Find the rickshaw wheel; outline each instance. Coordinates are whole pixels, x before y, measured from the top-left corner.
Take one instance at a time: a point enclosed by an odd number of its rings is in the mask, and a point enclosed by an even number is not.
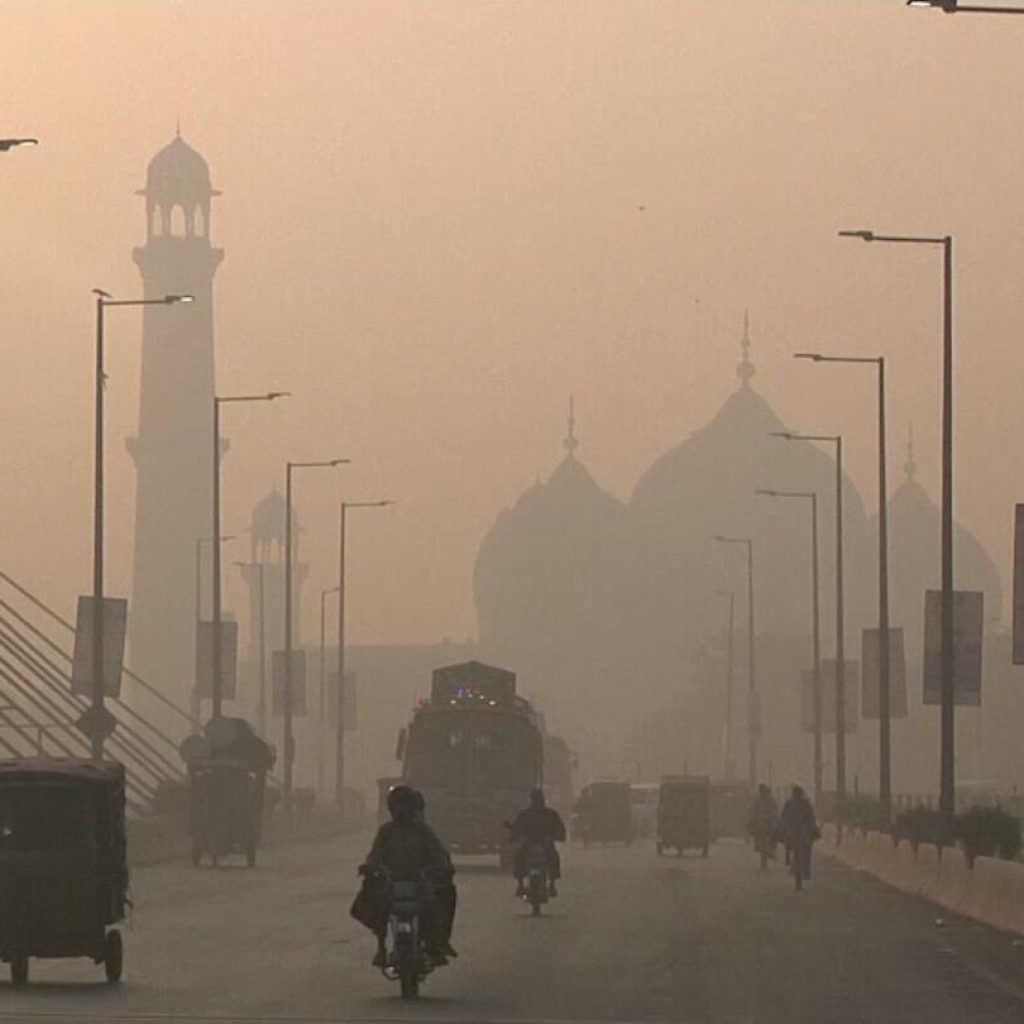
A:
[[[29,964],[27,956],[16,956],[11,960],[10,965],[11,981],[14,986],[23,986],[28,982],[29,974]]]
[[[117,929],[113,929],[107,933],[105,940],[104,965],[105,975],[109,984],[116,984],[121,980],[123,968],[123,943],[121,934]]]

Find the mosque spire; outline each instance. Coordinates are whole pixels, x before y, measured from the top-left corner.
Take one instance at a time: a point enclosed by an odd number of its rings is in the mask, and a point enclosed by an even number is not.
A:
[[[905,471],[908,479],[912,480],[916,477],[917,466],[914,453],[914,445],[913,426],[910,422],[908,432],[908,443],[907,460],[904,466]]]
[[[575,431],[576,422],[574,412],[574,400],[572,395],[569,399],[569,411],[567,425],[567,436],[563,442],[563,446],[567,453],[568,457],[575,458],[575,451],[579,444]]]
[[[737,375],[743,388],[750,388],[750,381],[757,371],[750,359],[749,311],[745,309],[743,336],[741,343],[743,358],[736,371]]]

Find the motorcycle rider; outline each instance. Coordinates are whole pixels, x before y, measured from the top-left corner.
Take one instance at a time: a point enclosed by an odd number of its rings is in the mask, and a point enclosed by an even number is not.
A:
[[[746,828],[753,839],[755,851],[774,858],[775,839],[779,820],[779,812],[776,800],[771,792],[770,787],[763,783],[758,786],[758,793],[753,802]]]
[[[445,939],[449,924],[444,918],[454,915],[454,901],[451,901],[451,915],[446,915],[443,898],[438,898],[438,889],[454,891],[452,883],[454,869],[448,852],[437,836],[422,818],[423,798],[407,785],[397,785],[388,795],[387,804],[392,820],[381,825],[364,863],[359,870],[365,881],[350,910],[353,916],[375,933],[378,945],[372,966],[386,966],[386,938],[390,905],[389,879],[427,882],[428,890],[420,918],[424,943],[434,965],[440,966],[448,963],[448,955],[455,954]]]
[[[529,847],[535,843],[543,846],[547,861],[550,897],[557,896],[557,880],[561,877],[560,858],[555,843],[566,841],[566,829],[561,816],[552,808],[547,807],[543,790],[537,788],[531,794],[529,807],[519,813],[513,823],[509,826],[512,840],[517,843],[513,861],[513,869],[517,882],[516,896],[526,895],[524,880],[528,872],[527,856]]]
[[[820,835],[816,822],[814,810],[801,786],[793,785],[791,797],[784,804],[779,820],[777,835],[791,852],[793,871],[803,870],[803,880],[810,879],[811,850],[813,843]]]

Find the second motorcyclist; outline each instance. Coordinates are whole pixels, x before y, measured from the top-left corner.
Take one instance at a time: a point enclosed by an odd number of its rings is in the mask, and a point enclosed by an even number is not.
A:
[[[561,876],[560,856],[555,844],[566,841],[566,830],[562,818],[553,808],[547,807],[543,790],[537,789],[531,795],[529,807],[520,812],[509,827],[512,840],[516,845],[514,853],[513,870],[517,883],[516,895],[523,896],[526,892],[524,880],[528,872],[528,853],[531,845],[542,845],[545,851],[548,870],[549,892],[552,897],[557,896],[557,882]]]

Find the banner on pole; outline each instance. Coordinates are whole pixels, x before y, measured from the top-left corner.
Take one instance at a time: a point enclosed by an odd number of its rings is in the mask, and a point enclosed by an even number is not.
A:
[[[103,603],[103,684],[105,696],[116,698],[120,697],[126,633],[127,599],[104,597]],[[94,597],[90,596],[79,596],[77,603],[75,637],[72,662],[71,687],[73,693],[91,697],[93,691],[94,611]]]
[[[212,698],[214,622],[210,621],[199,621],[197,625],[195,678],[196,692],[199,697],[205,699]],[[227,700],[233,700],[236,694],[237,672],[238,622],[232,619],[221,619],[221,698]]]
[[[980,591],[953,591],[953,664],[954,702],[957,706],[981,706],[981,689],[984,594]],[[937,590],[927,590],[925,600],[924,705],[941,705],[941,639],[942,593]]]
[[[862,638],[861,716],[865,719],[879,720],[881,710],[880,691],[881,662],[880,631],[876,629],[863,629]],[[890,696],[889,705],[891,718],[906,718],[908,714],[908,695],[907,691],[904,634],[902,628],[889,627],[889,674]]]
[[[821,663],[821,697],[822,733],[832,735],[836,734],[837,688],[836,668],[838,662],[834,659],[824,659]],[[848,735],[856,732],[858,720],[858,662],[845,660],[844,683],[845,731]],[[809,733],[814,733],[814,671],[802,672],[802,731]]]
[[[293,717],[304,717],[307,713],[306,690],[306,650],[293,650],[291,662],[291,712]],[[272,711],[275,716],[284,717],[284,707],[286,650],[273,651],[272,660]]]
[[[1024,504],[1016,504],[1015,511],[1013,581],[1012,662],[1016,665],[1024,664]]]
[[[345,732],[353,732],[357,727],[357,678],[355,673],[346,671],[345,676],[345,682],[342,692],[342,719]],[[338,709],[338,672],[332,672],[329,677],[328,684],[327,701],[329,728],[333,732],[337,729]]]

